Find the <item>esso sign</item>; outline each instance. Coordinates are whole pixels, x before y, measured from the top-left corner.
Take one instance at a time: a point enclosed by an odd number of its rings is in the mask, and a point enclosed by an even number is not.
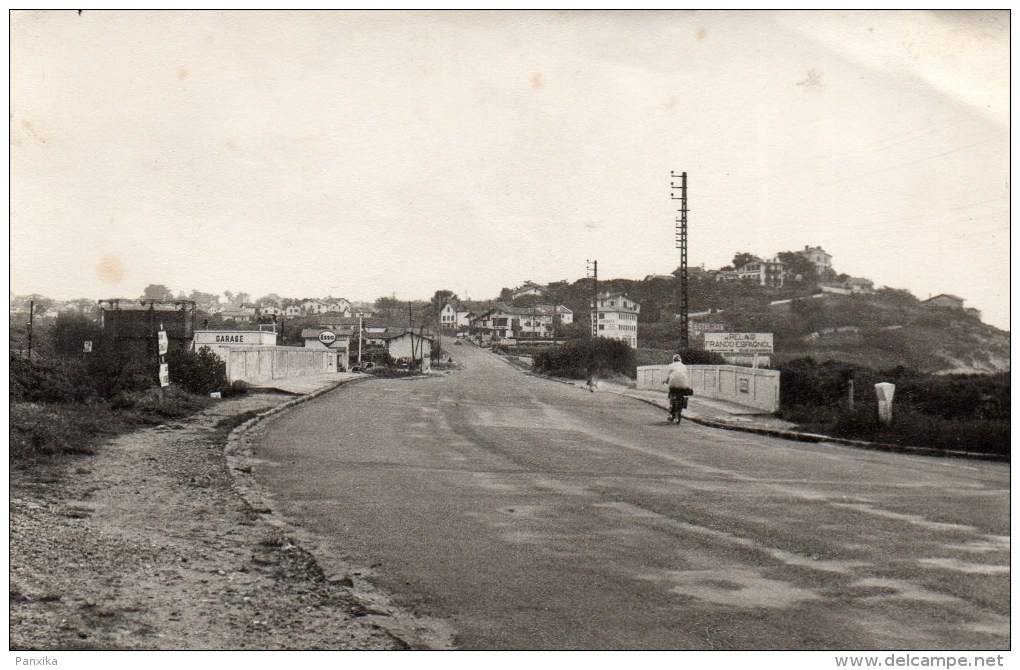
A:
[[[325,345],[328,346],[335,342],[337,338],[336,334],[330,331],[323,331],[318,335],[318,340]]]

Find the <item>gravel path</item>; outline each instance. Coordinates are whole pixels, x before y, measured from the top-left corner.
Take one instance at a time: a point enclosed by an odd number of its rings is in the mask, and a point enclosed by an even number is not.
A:
[[[204,650],[339,649],[380,650],[430,646],[398,632],[402,627],[413,631],[413,616],[390,607],[352,567],[350,574],[326,574],[315,559],[270,512],[241,498],[223,452],[231,429],[243,419],[288,401],[287,395],[256,394],[223,402],[191,418],[121,436],[101,447],[97,455],[73,458],[60,465],[10,474],[10,649],[17,650],[119,649]]]

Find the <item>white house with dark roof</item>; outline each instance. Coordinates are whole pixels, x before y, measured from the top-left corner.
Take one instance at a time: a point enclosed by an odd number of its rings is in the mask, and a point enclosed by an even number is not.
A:
[[[623,293],[616,292],[600,295],[597,302],[597,325],[592,335],[625,342],[633,348],[637,348],[638,316],[640,309],[640,305]]]
[[[394,360],[416,360],[431,357],[433,340],[431,336],[421,334],[407,330],[400,332],[389,332],[377,335],[387,347],[387,352]]]

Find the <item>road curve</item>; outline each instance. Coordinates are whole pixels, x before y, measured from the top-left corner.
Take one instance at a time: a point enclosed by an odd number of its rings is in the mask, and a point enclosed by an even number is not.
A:
[[[372,581],[406,606],[452,623],[459,647],[471,649],[984,649],[1009,648],[1009,465],[863,451],[829,444],[803,444],[690,424],[669,425],[663,412],[619,395],[594,393],[520,373],[489,352],[470,346],[449,347],[464,368],[442,377],[369,381],[338,389],[269,423],[256,439],[256,477],[270,495],[275,511],[317,537],[320,548],[356,565],[371,566]]]

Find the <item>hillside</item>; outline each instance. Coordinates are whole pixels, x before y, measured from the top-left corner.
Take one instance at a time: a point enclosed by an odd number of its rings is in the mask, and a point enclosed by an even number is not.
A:
[[[880,370],[902,366],[926,372],[997,372],[1010,370],[1010,335],[963,311],[928,308],[906,290],[880,289],[874,293],[853,295],[815,294],[813,286],[793,284],[777,290],[742,282],[717,282],[707,277],[692,276],[689,281],[692,345],[701,345],[696,333],[698,321],[724,324],[729,332],[774,332],[776,353],[773,359],[780,362],[802,357],[850,362]],[[674,316],[678,311],[678,281],[659,278],[647,280],[614,279],[600,282],[600,290],[620,290],[641,303],[639,343],[642,348],[669,350],[677,348],[680,328]],[[578,322],[586,325],[592,287],[590,278],[570,283],[560,282],[549,285],[549,295],[542,301],[562,303],[574,310]],[[578,336],[587,330],[579,327]]]
[[[776,336],[777,359],[781,361],[806,356],[816,359],[852,362],[879,370],[902,366],[926,372],[941,373],[1001,372],[1010,370],[1010,334],[980,322],[977,318],[961,311],[933,309],[922,305],[915,298],[901,292],[881,291],[872,295],[847,296],[835,295],[794,301],[786,305],[771,306],[762,323],[784,322],[783,337]]]

